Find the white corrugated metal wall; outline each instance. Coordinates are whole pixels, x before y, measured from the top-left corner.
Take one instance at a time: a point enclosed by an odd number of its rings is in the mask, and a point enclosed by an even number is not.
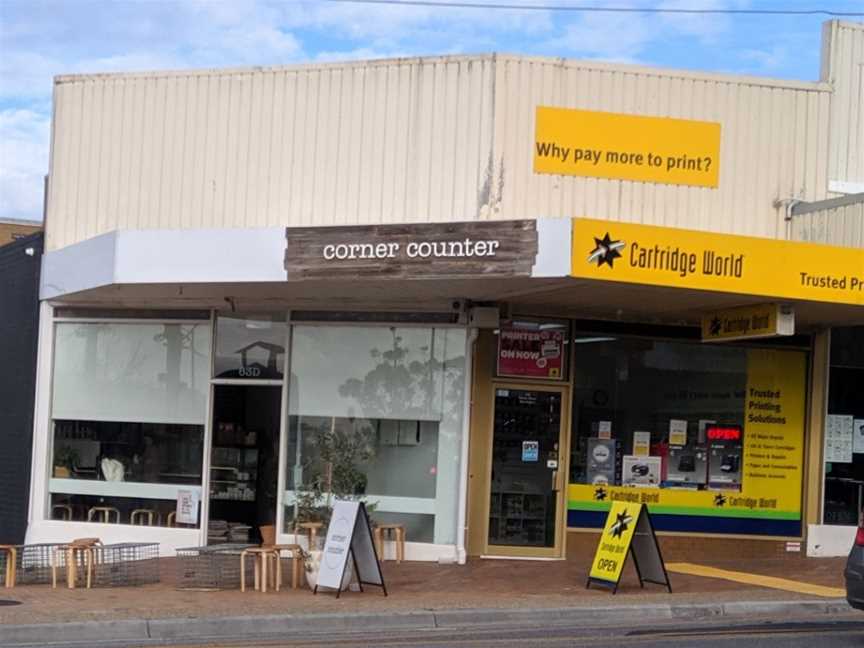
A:
[[[217,71],[59,77],[55,85],[55,110],[45,244],[50,251],[113,229],[176,227],[240,227],[588,216],[688,228],[782,238],[788,236],[781,199],[814,200],[826,198],[829,158],[829,119],[832,93],[830,84],[788,82],[514,56],[470,56]],[[534,174],[532,153],[535,109],[538,104],[715,121],[722,123],[720,187],[716,189]]]
[[[48,209],[48,249],[55,249],[117,228],[222,227],[464,220],[477,219],[491,151],[492,123],[492,57],[451,57],[302,67],[180,73],[62,77],[57,80]]]
[[[506,58],[498,64],[496,78],[496,160],[501,160],[504,189],[500,214],[506,218],[576,215],[703,230],[771,237],[785,237],[784,209],[774,201],[791,198],[813,200],[824,197],[826,189],[827,130],[830,95],[825,85],[778,82],[761,79],[702,75],[637,68],[543,59]],[[532,143],[535,105],[543,105],[721,122],[720,187],[704,188],[590,178],[532,174]]]
[[[826,22],[823,29],[822,80],[830,83],[833,89],[829,137],[830,151],[828,172],[830,181],[859,185],[856,191],[861,191],[860,187],[864,182],[864,24],[835,21]]]
[[[864,193],[846,198],[818,202],[812,205],[802,205],[800,209],[793,210],[792,219],[792,239],[848,247],[864,248]]]

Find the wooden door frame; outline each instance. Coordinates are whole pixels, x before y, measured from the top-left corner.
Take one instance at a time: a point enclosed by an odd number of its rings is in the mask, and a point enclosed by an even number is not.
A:
[[[485,468],[487,473],[484,477],[485,495],[482,511],[483,537],[483,556],[544,559],[563,559],[566,555],[567,517],[567,490],[569,481],[570,411],[571,387],[566,383],[542,383],[526,381],[500,379],[496,378],[488,385],[491,392],[491,408],[489,442],[486,449]],[[491,480],[492,452],[494,444],[495,392],[501,388],[506,389],[559,393],[561,400],[559,439],[558,494],[556,504],[555,529],[555,543],[553,547],[526,547],[489,544],[489,519],[491,500]]]

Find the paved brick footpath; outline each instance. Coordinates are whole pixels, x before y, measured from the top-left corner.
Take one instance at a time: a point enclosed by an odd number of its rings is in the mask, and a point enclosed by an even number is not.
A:
[[[764,601],[817,600],[815,597],[697,576],[670,574],[673,590],[670,596],[661,586],[649,585],[640,589],[633,565],[627,565],[617,596],[601,589],[584,589],[590,555],[586,548],[566,561],[470,560],[467,566],[384,562],[384,576],[391,596],[383,597],[379,588],[369,587],[366,592],[344,592],[338,601],[333,594],[313,594],[308,588],[262,593],[251,591],[186,591],[175,589],[173,557],[160,560],[161,583],[142,587],[81,589],[71,590],[46,586],[19,586],[12,590],[0,590],[0,599],[21,600],[22,606],[0,606],[0,624],[23,624],[99,620],[181,618],[310,613],[355,613],[472,608],[556,608],[617,605],[719,603],[739,601]],[[835,587],[843,587],[842,571],[846,559],[810,559],[794,554],[777,558],[773,555],[735,559],[699,560],[699,564]],[[668,560],[695,559],[689,555],[673,555]]]

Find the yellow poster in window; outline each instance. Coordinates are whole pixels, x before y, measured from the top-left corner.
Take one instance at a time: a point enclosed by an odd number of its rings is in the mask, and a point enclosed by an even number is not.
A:
[[[720,171],[720,143],[721,127],[719,123],[661,117],[539,106],[536,111],[534,154],[534,172],[707,187],[718,187]]]
[[[615,502],[611,507],[592,564],[590,572],[590,578],[617,583],[620,579],[625,561],[642,508],[642,504],[631,504],[624,502]]]
[[[742,496],[759,509],[769,511],[797,511],[800,516],[805,415],[804,379],[807,362],[803,353],[786,352],[764,349],[749,349],[747,353],[747,385],[745,398],[744,449],[742,478],[743,482]]]

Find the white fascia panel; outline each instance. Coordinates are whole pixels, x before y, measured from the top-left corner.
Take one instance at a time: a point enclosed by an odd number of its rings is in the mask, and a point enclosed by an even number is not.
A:
[[[549,278],[566,277],[570,275],[571,259],[572,219],[568,218],[537,219],[538,250],[536,260],[530,276],[537,278]]]
[[[117,284],[255,282],[284,281],[287,277],[284,269],[285,239],[285,228],[272,228],[248,229],[140,230],[118,232],[115,278]]]
[[[852,195],[860,193],[864,193],[864,182],[857,182],[834,180],[829,180],[828,187],[829,192],[841,194]]]
[[[43,255],[40,285],[40,299],[47,299],[111,284],[114,278],[116,243],[117,232],[110,232]]]
[[[280,227],[251,229],[139,230],[115,231],[44,254],[40,296],[43,300],[111,284],[155,284],[273,282],[284,281],[285,228]]]

